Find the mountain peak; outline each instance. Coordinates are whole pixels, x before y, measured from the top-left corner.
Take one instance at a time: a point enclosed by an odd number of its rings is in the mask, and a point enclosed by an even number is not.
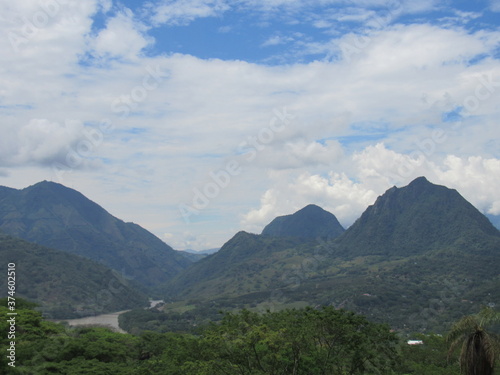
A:
[[[297,237],[307,239],[314,239],[320,237],[326,237],[333,238],[338,236],[344,232],[344,228],[340,224],[334,215],[318,206],[311,203],[293,214],[277,217],[271,223],[266,226],[262,232],[262,236],[277,237]]]
[[[425,176],[421,176],[410,182],[411,183],[407,186],[418,186],[429,185],[433,185]]]
[[[383,195],[378,197],[375,203],[367,208],[360,218],[353,224],[340,240],[345,243],[350,243],[349,251],[352,255],[383,254],[393,254],[408,255],[461,241],[469,241],[484,234],[496,236],[500,235],[486,217],[460,195],[456,190],[431,183],[424,177],[419,177],[406,186],[401,188],[394,187],[387,190]]]

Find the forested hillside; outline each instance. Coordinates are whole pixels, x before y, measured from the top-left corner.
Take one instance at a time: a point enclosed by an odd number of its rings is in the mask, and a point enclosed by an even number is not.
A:
[[[79,256],[30,243],[17,238],[0,233],[0,257],[5,263],[5,267],[9,263],[15,263],[15,288],[17,295],[38,303],[42,312],[45,316],[54,319],[73,318],[148,306],[148,300],[138,287],[133,285],[120,274],[98,263]],[[7,277],[1,277],[0,282],[0,288],[7,294]]]

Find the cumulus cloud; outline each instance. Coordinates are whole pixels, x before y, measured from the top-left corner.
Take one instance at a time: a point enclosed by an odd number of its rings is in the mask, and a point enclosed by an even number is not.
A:
[[[112,18],[107,21],[106,28],[100,31],[91,41],[92,53],[100,58],[122,58],[129,59],[137,57],[142,50],[153,43],[154,39],[146,35],[147,27],[142,23],[134,19],[134,15],[130,9],[125,9]]]
[[[63,123],[53,122],[47,119],[32,119],[26,124],[4,135],[0,141],[0,163],[5,166],[16,167],[20,166],[37,165],[51,168],[55,166],[64,167],[68,169],[78,169],[91,165],[95,168],[98,164],[89,160],[96,156],[95,152],[101,140],[100,136],[96,131],[86,127],[80,121],[68,120]]]

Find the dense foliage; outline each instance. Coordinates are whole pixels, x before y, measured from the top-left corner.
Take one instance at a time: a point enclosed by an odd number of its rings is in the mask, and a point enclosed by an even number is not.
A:
[[[71,328],[44,320],[39,312],[32,310],[32,306],[18,302],[15,345],[16,349],[15,367],[8,366],[8,357],[3,356],[0,360],[0,374],[63,374],[67,375],[114,374],[137,375],[159,374],[172,375],[219,375],[246,374],[250,375],[295,374],[313,375],[318,374],[401,374],[458,375],[458,361],[447,362],[446,358],[447,352],[445,339],[436,335],[415,337],[424,340],[424,345],[410,347],[385,325],[372,323],[362,316],[343,310],[336,310],[332,308],[288,310],[272,313],[259,314],[244,310],[238,313],[227,313],[218,324],[213,323],[201,328],[197,334],[161,333],[146,331],[138,335],[116,333],[105,328],[95,327]],[[6,352],[10,344],[5,334],[1,336],[0,343],[2,352]],[[0,321],[0,330],[4,333],[8,329],[6,319]],[[0,315],[6,316],[5,300],[3,300]]]

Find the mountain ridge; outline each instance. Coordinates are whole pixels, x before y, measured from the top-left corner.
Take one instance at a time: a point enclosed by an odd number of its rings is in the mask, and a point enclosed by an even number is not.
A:
[[[0,229],[11,235],[52,248],[80,255],[97,261],[122,273],[146,286],[151,287],[166,281],[188,266],[191,262],[151,233],[134,223],[126,223],[110,214],[106,210],[77,191],[53,182],[44,181],[23,189],[14,190],[0,196]]]

